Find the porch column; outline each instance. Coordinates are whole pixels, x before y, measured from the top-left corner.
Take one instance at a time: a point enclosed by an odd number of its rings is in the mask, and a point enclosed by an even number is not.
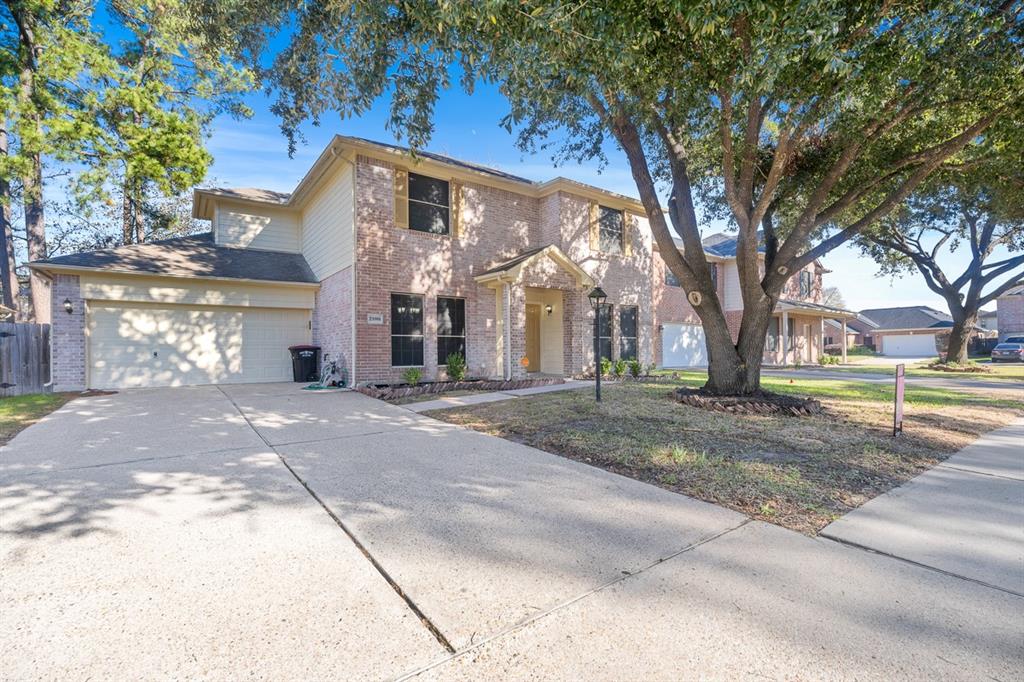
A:
[[[503,378],[509,381],[512,377],[512,358],[511,335],[511,285],[507,282],[502,284],[503,310],[502,309],[503,342]]]
[[[843,318],[841,324],[842,327],[841,332],[842,363],[847,364],[847,322],[846,318]]]
[[[782,315],[782,347],[783,351],[782,360],[782,365],[784,366],[788,364],[789,349],[789,341],[788,343],[789,335],[789,319],[787,310],[783,310]]]
[[[820,364],[825,354],[825,318],[823,317],[819,319],[820,323],[819,345],[818,352],[818,360],[819,364]]]

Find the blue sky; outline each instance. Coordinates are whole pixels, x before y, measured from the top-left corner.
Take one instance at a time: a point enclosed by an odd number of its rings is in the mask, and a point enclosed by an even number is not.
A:
[[[270,100],[261,95],[254,95],[248,100],[255,113],[252,119],[239,122],[225,116],[215,121],[209,147],[216,160],[208,175],[209,183],[221,186],[242,186],[291,191],[335,133],[358,136],[386,142],[396,142],[395,137],[385,129],[387,103],[383,100],[361,117],[342,121],[338,116],[325,116],[320,127],[308,125],[303,129],[309,143],[299,147],[293,159],[288,157],[286,141],[269,109]],[[618,150],[609,150],[611,164],[600,173],[595,164],[555,167],[548,152],[526,156],[515,147],[514,138],[497,124],[507,112],[507,102],[493,87],[481,86],[471,97],[457,88],[442,94],[435,113],[435,129],[429,151],[494,167],[536,180],[543,180],[562,175],[631,196],[638,195],[624,158]],[[849,308],[857,309],[924,304],[946,311],[944,302],[930,291],[918,273],[895,280],[879,277],[873,262],[860,256],[856,249],[843,246],[822,260],[832,273],[826,276],[826,285],[839,287]],[[950,268],[963,267],[964,254],[954,254],[949,260]],[[720,230],[722,225],[708,225],[705,234]]]

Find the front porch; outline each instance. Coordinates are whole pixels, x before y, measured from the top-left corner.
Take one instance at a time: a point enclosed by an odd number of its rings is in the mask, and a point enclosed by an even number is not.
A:
[[[813,364],[819,363],[825,350],[826,320],[834,320],[838,322],[841,330],[840,338],[845,339],[848,333],[847,320],[857,317],[855,312],[814,303],[781,300],[768,329],[763,359],[764,364],[770,365]],[[841,343],[841,362],[845,364],[847,360],[847,344]]]
[[[497,331],[495,350],[498,365],[502,370],[502,378],[511,379],[539,376],[571,376],[583,372],[584,350],[584,314],[587,310],[586,293],[594,283],[593,279],[554,245],[527,252],[496,266],[475,278],[477,282],[495,290]]]

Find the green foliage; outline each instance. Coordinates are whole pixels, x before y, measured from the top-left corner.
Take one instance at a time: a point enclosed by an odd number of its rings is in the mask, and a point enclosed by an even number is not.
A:
[[[422,377],[422,369],[417,367],[409,367],[402,372],[402,377],[405,383],[414,386],[418,385]]]
[[[629,361],[628,367],[630,375],[635,379],[640,377],[642,375],[643,367],[639,361],[635,359]]]
[[[618,379],[622,378],[625,374],[627,370],[627,361],[620,358],[614,361],[613,366],[613,372],[614,376]]]
[[[833,365],[839,365],[840,359],[838,356],[826,354],[822,354],[819,359],[819,363],[824,366]]]
[[[600,361],[600,372],[602,376],[607,376],[611,373],[612,364],[611,360],[608,358],[602,357]]]
[[[447,367],[447,374],[450,380],[455,381],[462,381],[466,375],[466,361],[462,354],[458,352],[454,352],[449,354],[446,359]]]

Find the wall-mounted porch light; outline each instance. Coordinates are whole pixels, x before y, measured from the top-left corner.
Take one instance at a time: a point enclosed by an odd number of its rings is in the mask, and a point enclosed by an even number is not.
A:
[[[545,311],[547,315],[551,315],[553,311],[553,307],[550,303],[545,306]]]
[[[70,299],[66,298],[63,303],[63,307],[65,312],[69,314],[73,313],[73,305]]]

